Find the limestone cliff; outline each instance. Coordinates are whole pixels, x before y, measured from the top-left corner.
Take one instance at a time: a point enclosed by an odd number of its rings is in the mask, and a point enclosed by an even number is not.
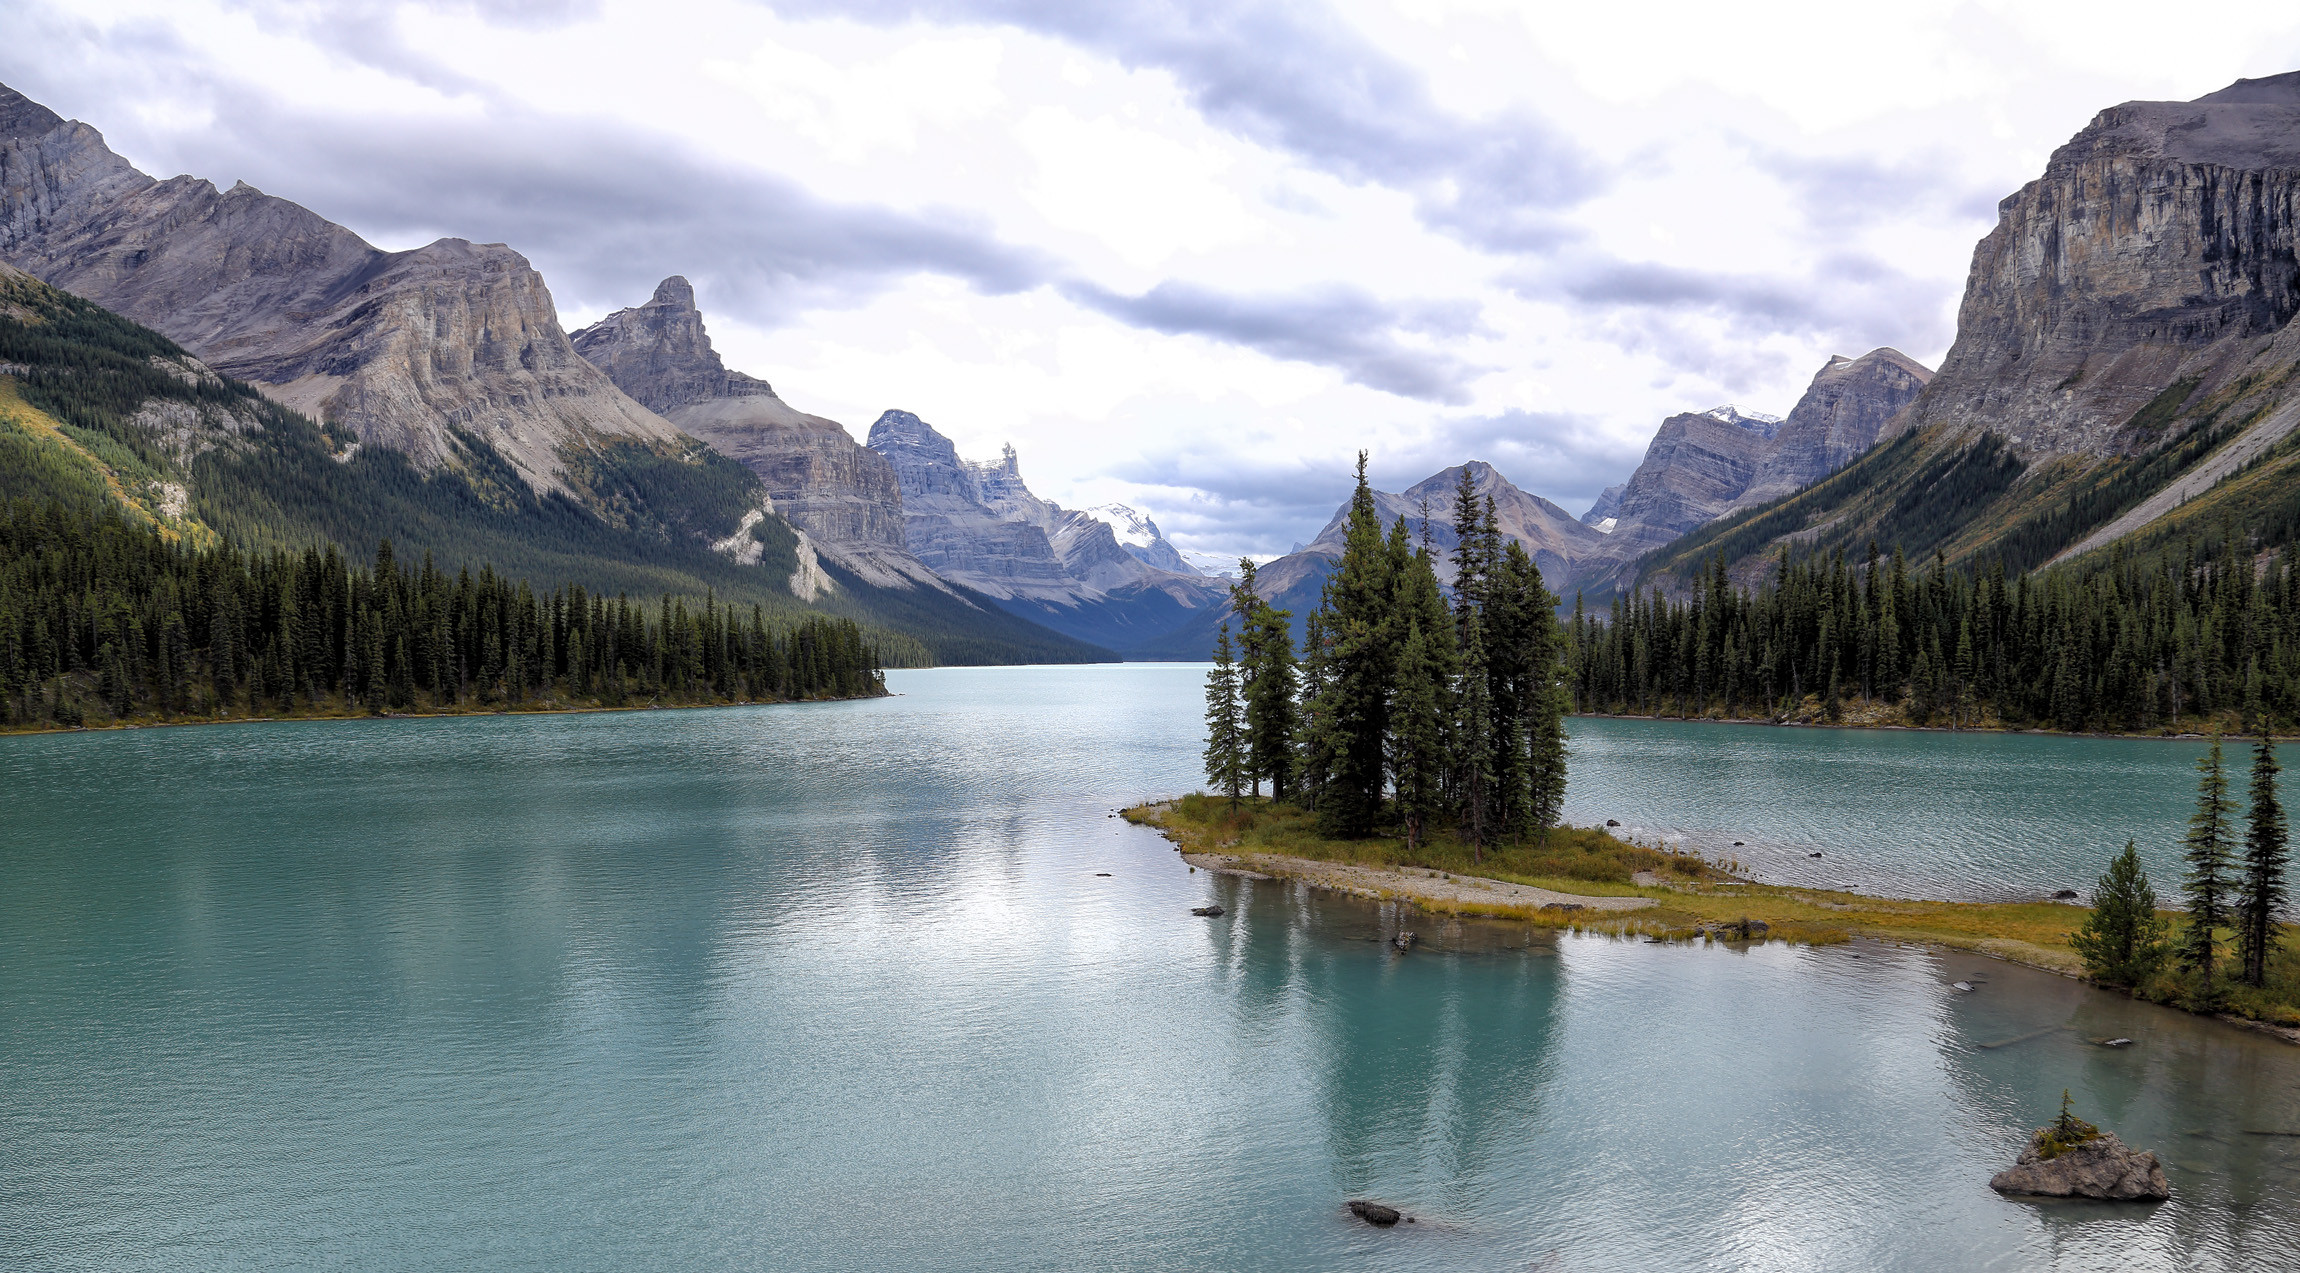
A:
[[[777,510],[806,536],[812,549],[879,587],[942,587],[940,579],[907,548],[901,485],[892,467],[882,455],[858,444],[837,421],[796,411],[775,394],[768,382],[727,368],[713,347],[687,279],[676,275],[664,280],[646,304],[618,311],[573,335],[573,346],[633,398],[757,474]]]
[[[887,458],[901,484],[906,538],[912,552],[939,574],[1000,601],[1012,611],[1072,636],[1126,652],[1166,634],[1227,598],[1219,581],[1151,566],[1123,549],[1107,523],[1089,513],[1064,509],[1029,492],[1011,445],[997,461],[982,463],[960,459],[951,441],[910,411],[888,410],[872,426],[867,446]]]
[[[1995,431],[2022,457],[2124,454],[2156,440],[2139,413],[2171,385],[2192,378],[2199,402],[2245,378],[2286,372],[2292,359],[2266,356],[2300,305],[2300,72],[2237,84],[2189,103],[2131,102],[2105,110],[2050,158],[2043,175],[2000,203],[2000,222],[1975,250],[1954,343],[1936,379],[1900,428],[1917,431],[1936,425]]]
[[[2300,475],[2300,454],[2285,444],[2300,420],[2300,207],[2300,72],[2240,83],[2190,102],[2131,102],[2104,110],[2049,158],[2042,175],[1999,203],[1999,222],[1975,247],[1954,341],[1939,371],[1860,459],[1778,505],[1715,522],[1642,566],[1652,582],[1685,578],[1718,545],[1729,545],[1743,574],[1759,571],[1780,547],[1858,553],[1869,540],[1955,561],[2001,560],[2012,571],[2047,565],[2117,542],[2137,553],[2187,553],[2189,541],[2249,534],[2257,551],[2289,541],[2293,521],[2283,510]]]
[[[674,453],[684,443],[666,422],[627,397],[577,353],[559,326],[548,290],[524,258],[507,247],[447,239],[408,252],[385,252],[303,208],[242,183],[225,192],[189,175],[156,181],[108,150],[98,133],[0,87],[0,259],[164,333],[224,373],[256,382],[279,401],[349,431],[368,444],[406,452],[420,467],[437,468],[473,442],[490,446],[536,491],[570,489],[572,454],[618,439]]]

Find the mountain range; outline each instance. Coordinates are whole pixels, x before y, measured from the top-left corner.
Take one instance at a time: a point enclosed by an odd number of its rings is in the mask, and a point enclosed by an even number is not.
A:
[[[2014,572],[2057,563],[2090,570],[2112,545],[2130,556],[2176,551],[2195,537],[2239,536],[2261,551],[2290,541],[2300,523],[2300,328],[2300,71],[2237,84],[2189,102],[2130,102],[2104,110],[2050,157],[2042,175],[2002,201],[1997,225],[1976,247],[1952,345],[1939,371],[1857,460],[1802,490],[1716,520],[1643,561],[1637,581],[1672,588],[1717,555],[1741,578],[1764,570],[1783,547],[1861,554],[1869,542],[1955,561],[2000,560]]]
[[[565,333],[542,277],[510,246],[451,239],[388,253],[306,209],[248,187],[145,175],[109,150],[97,132],[0,87],[0,322],[42,328],[39,363],[0,364],[0,389],[72,364],[59,334],[79,332],[113,395],[83,421],[0,401],[24,466],[0,474],[21,489],[101,490],[175,532],[286,546],[330,539],[362,552],[376,541],[604,588],[712,593],[781,610],[824,610],[872,624],[896,662],[1203,656],[1226,611],[1228,561],[1178,550],[1147,515],[1119,504],[1067,510],[1031,492],[1014,449],[974,462],[913,411],[885,410],[860,442],[842,423],[793,409],[767,380],[724,365],[686,278],[667,277],[646,301]],[[1954,342],[1938,374],[1889,347],[1827,361],[1785,417],[1726,406],[1668,416],[1635,471],[1577,518],[1476,460],[1465,467],[1559,595],[1602,601],[1634,587],[1676,588],[1718,555],[1744,580],[1768,569],[1781,550],[1861,552],[1868,542],[2022,569],[2235,531],[2272,544],[2295,533],[2300,295],[2300,73],[2240,83],[2190,103],[2134,102],[2104,110],[1999,208],[1999,224],[1976,248]],[[1263,593],[1305,617],[1340,550],[1340,513],[1318,535],[1260,570]],[[1385,522],[1405,517],[1448,560],[1456,466],[1376,500]]]

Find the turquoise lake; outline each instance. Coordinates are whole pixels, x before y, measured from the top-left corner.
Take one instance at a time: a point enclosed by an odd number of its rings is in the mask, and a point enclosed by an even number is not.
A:
[[[1197,787],[1201,668],[1129,665],[893,672],[898,698],[858,703],[517,718],[263,724],[0,739],[0,1267],[11,1270],[476,1269],[1040,1270],[2259,1269],[2300,1263],[2300,1136],[2300,1081],[2300,1048],[1988,959],[1885,945],[1700,947],[1541,934],[1516,925],[1444,923],[1293,886],[1190,873],[1164,841],[1109,816],[1118,805]],[[1804,730],[1576,720],[1570,816],[1736,855],[1766,877],[1964,898],[2087,888],[2109,851],[2136,835],[2167,890],[2198,744]],[[1985,1188],[2069,1089],[2083,1113],[2165,1158],[2175,1197],[2161,1206],[2011,1202]],[[1343,1210],[1349,1197],[1389,1200],[1418,1222],[1375,1231]],[[1426,944],[1401,957],[1381,940],[1405,922]]]

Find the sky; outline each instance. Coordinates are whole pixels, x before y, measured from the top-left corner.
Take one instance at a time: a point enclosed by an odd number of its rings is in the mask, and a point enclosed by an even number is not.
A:
[[[1634,468],[1662,417],[1727,403],[1782,415],[1829,356],[1890,345],[1934,367],[1949,347],[1971,250],[2009,196],[2100,109],[2128,99],[2191,99],[2240,78],[2300,69],[2300,5],[2224,3],[2209,23],[2164,22],[2161,3],[1522,4],[1488,0],[705,0],[689,4],[611,0],[6,0],[0,82],[88,124],[147,173],[251,182],[398,250],[447,236],[511,244],[542,270],[569,330],[646,299],[664,275],[687,276],[725,360],[862,438],[883,409],[914,410],[977,459],[1014,444],[1031,489],[1070,508],[1121,501],[1147,512],[1185,550],[1266,556],[1312,537],[1344,496],[1358,449],[1385,490],[1472,458],[1576,514]]]

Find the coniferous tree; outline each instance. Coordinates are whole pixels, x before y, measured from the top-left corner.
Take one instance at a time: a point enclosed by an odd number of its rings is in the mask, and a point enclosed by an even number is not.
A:
[[[2180,940],[2179,953],[2183,966],[2200,979],[2201,995],[2208,1003],[2216,994],[2213,981],[2217,951],[2216,930],[2228,923],[2231,857],[2230,808],[2220,739],[2216,735],[2209,753],[2199,760],[2198,802],[2185,843],[2187,872],[2181,889],[2187,904],[2187,920]]]
[[[1208,674],[1205,694],[1207,735],[1203,756],[1205,774],[1217,793],[1227,795],[1234,809],[1244,789],[1248,764],[1238,675],[1229,628],[1226,623],[1221,626],[1213,652],[1213,668]]]
[[[2138,986],[2160,969],[2167,952],[2167,924],[2157,913],[2157,898],[2138,857],[2135,844],[2131,840],[2097,881],[2092,910],[2079,931],[2071,936],[2071,944],[2096,980],[2109,985]]]
[[[2275,785],[2280,769],[2271,739],[2263,732],[2255,746],[2250,788],[2250,805],[2242,874],[2233,911],[2242,978],[2254,988],[2266,985],[2267,964],[2278,935],[2277,924],[2286,902],[2285,874],[2289,859],[2287,824]]]
[[[1391,770],[1398,812],[1409,851],[1425,841],[1427,825],[1440,813],[1442,772],[1441,687],[1428,654],[1428,644],[1418,619],[1411,620],[1397,659],[1395,693],[1392,706]]]
[[[1386,768],[1389,692],[1394,663],[1393,546],[1385,542],[1366,472],[1366,453],[1360,452],[1343,553],[1324,589],[1325,633],[1334,762],[1318,805],[1320,831],[1336,838],[1360,838],[1370,833],[1380,812]]]
[[[1290,627],[1291,612],[1274,609],[1256,593],[1256,567],[1250,559],[1240,558],[1240,581],[1231,588],[1232,602],[1241,624],[1239,669],[1249,782],[1257,797],[1261,780],[1269,779],[1274,799],[1286,799],[1295,768],[1297,668]]]
[[[1462,837],[1473,849],[1473,860],[1482,861],[1482,848],[1491,841],[1495,820],[1494,734],[1491,690],[1480,617],[1473,613],[1468,624],[1462,671],[1457,745],[1460,764],[1459,821]]]

